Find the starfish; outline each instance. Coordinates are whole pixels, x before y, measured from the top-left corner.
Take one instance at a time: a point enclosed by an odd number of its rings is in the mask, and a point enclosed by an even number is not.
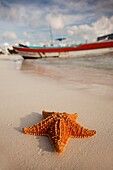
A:
[[[90,137],[96,134],[96,131],[94,130],[88,130],[88,129],[83,127],[79,124],[76,121],[78,117],[78,115],[77,113],[73,114],[70,114],[65,112],[61,113],[57,112],[50,112],[42,111],[42,114],[44,118],[42,121],[32,126],[27,128],[23,128],[23,132],[27,134],[34,135],[44,135],[49,137],[53,145],[56,152],[60,153],[64,150],[66,145],[67,145],[69,138],[75,138],[73,137],[79,138]]]

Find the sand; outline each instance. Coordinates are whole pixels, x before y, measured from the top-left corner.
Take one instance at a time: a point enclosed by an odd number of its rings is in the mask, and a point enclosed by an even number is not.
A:
[[[0,170],[69,170],[111,170],[113,167],[113,99],[113,87],[108,88],[108,87],[101,86],[101,87],[97,85],[96,88],[89,89],[81,88],[72,88],[66,85],[58,80],[54,80],[50,78],[44,77],[35,73],[31,71],[24,71],[20,69],[20,61],[9,60],[5,60],[1,59],[0,62]],[[48,138],[44,136],[35,136],[26,135],[22,133],[22,128],[28,126],[32,125],[38,122],[43,119],[41,114],[43,110],[52,111],[56,111],[73,113],[78,112],[79,116],[78,121],[80,124],[90,129],[95,129],[97,132],[96,136],[86,139],[75,139],[77,138],[70,139],[68,144],[66,148],[62,154],[58,154],[54,152],[53,148]]]

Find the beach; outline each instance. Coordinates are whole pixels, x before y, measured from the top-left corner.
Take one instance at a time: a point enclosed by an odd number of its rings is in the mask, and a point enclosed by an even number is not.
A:
[[[112,64],[110,69],[111,60],[109,61],[104,57],[97,62],[94,67],[89,67],[89,62],[91,66],[97,58],[90,59],[90,58],[76,60],[76,66],[72,65],[73,61],[64,59],[47,60],[25,61],[19,56],[6,56],[6,58],[0,57],[0,137],[0,170],[74,170],[112,170],[113,164],[113,89]],[[28,127],[42,120],[43,120],[42,114],[42,110],[73,113],[78,113],[78,122],[85,127],[96,130],[96,134],[94,137],[81,139],[79,138],[70,138],[68,144],[63,153],[59,154],[55,152],[48,137],[44,136],[37,136],[27,135],[22,132],[22,127]],[[106,70],[101,69],[103,60],[107,60],[109,63],[109,70],[106,65]],[[100,63],[99,68],[96,68],[99,61]],[[81,66],[81,62],[85,64]],[[108,58],[113,58],[113,55]],[[70,65],[67,64],[71,61]]]

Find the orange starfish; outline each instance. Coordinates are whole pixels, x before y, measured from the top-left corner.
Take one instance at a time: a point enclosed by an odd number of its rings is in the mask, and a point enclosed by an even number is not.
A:
[[[55,112],[49,112],[43,111],[42,113],[44,118],[45,119],[38,123],[33,126],[27,128],[23,128],[23,132],[27,134],[34,135],[42,135],[49,136],[50,139],[54,147],[55,151],[59,153],[63,151],[65,147],[68,142],[69,138],[74,137],[79,138],[90,137],[97,133],[96,132],[95,130],[89,130],[83,127],[76,122],[78,115],[77,113],[73,114]]]

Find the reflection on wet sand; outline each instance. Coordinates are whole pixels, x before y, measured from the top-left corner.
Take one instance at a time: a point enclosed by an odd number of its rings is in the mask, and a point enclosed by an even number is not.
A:
[[[61,73],[57,71],[59,70],[54,70],[56,69],[52,66],[46,64],[42,64],[35,62],[37,61],[31,60],[22,60],[20,64],[20,61],[17,62],[17,66],[19,70],[23,71],[25,73],[33,73],[37,74],[41,76],[44,76],[56,79],[58,80],[63,78],[64,77],[59,74]]]
[[[89,85],[103,85],[112,86],[113,88],[113,56],[109,55],[105,56],[97,56],[93,57],[91,56],[78,58],[62,59],[61,58],[55,59],[51,59],[31,60],[22,60],[17,62],[17,68],[23,72],[26,73],[31,73],[36,74],[40,76],[51,78],[58,81],[62,81],[66,84],[70,84],[73,86],[77,85],[75,84],[80,84],[85,85],[89,87]]]
[[[37,65],[36,65],[34,61],[28,60],[23,60],[21,64],[20,70],[24,72],[32,72],[40,74],[44,74],[45,70],[46,71],[44,67]]]

